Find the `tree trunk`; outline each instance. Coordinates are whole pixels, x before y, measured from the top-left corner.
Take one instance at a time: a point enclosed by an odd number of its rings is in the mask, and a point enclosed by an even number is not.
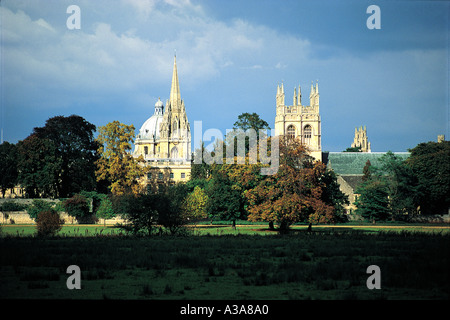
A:
[[[275,230],[273,221],[270,221],[269,224],[269,230],[274,231]]]

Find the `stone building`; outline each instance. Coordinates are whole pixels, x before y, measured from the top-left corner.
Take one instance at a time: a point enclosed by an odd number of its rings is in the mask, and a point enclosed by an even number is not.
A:
[[[171,184],[180,181],[185,181],[189,180],[191,167],[191,135],[190,124],[188,120],[184,103],[181,97],[177,70],[176,57],[174,57],[174,63],[170,96],[165,105],[160,99],[156,102],[153,115],[144,122],[137,135],[135,141],[134,157],[138,157],[142,155],[150,169],[143,182],[153,189],[157,188],[161,185],[166,184]]]
[[[352,148],[360,148],[361,152],[371,152],[371,146],[369,141],[368,141],[366,125],[363,129],[362,125],[359,129],[355,128],[355,132],[354,141],[351,145]]]
[[[371,153],[363,152],[323,152],[323,163],[337,175],[337,181],[342,192],[348,196],[349,202],[350,204],[345,208],[348,214],[351,214],[356,208],[353,203],[354,203],[358,195],[356,191],[358,187],[362,182],[363,172],[364,167],[369,159],[371,165],[377,167],[381,167],[380,158],[387,153],[383,152],[375,152]],[[394,155],[405,161],[410,156],[410,152],[394,152]]]
[[[285,105],[285,93],[283,84],[277,86],[276,103],[275,132],[277,136],[282,135],[294,138],[300,136],[302,143],[306,145],[310,151],[311,156],[320,161],[322,160],[321,139],[321,120],[319,110],[319,92],[318,83],[315,86],[311,83],[311,89],[309,99],[309,105],[302,105],[302,98],[301,87],[294,88],[293,99],[293,105]]]

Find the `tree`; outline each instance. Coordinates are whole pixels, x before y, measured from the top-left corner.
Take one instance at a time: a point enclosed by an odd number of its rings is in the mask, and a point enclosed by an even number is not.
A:
[[[208,197],[205,191],[199,186],[195,186],[193,191],[189,193],[184,201],[183,206],[183,210],[186,220],[190,221],[194,221],[209,217],[208,216],[207,211]]]
[[[84,196],[80,194],[75,194],[72,198],[66,199],[63,203],[63,205],[66,210],[67,214],[79,220],[86,218],[89,214],[89,208],[88,199]]]
[[[249,220],[254,221],[265,221],[278,224],[281,232],[286,232],[292,223],[303,221],[326,223],[335,222],[335,208],[331,205],[326,203],[322,200],[323,192],[325,185],[323,178],[326,171],[326,166],[320,162],[311,162],[310,158],[307,154],[307,150],[298,139],[288,139],[282,136],[280,139],[280,166],[276,174],[267,176],[254,188],[246,191],[245,194],[249,202]]]
[[[96,130],[96,126],[90,123],[80,116],[72,115],[68,117],[58,116],[48,119],[44,127],[35,127],[33,133],[38,139],[43,139],[51,141],[53,149],[52,152],[56,160],[51,164],[53,166],[52,170],[56,172],[51,177],[51,184],[54,188],[50,191],[53,197],[68,197],[83,190],[94,190],[96,186],[95,173],[95,162],[98,158],[97,153],[98,145],[94,138],[94,133]]]
[[[50,209],[51,210],[46,210],[39,212],[36,221],[37,232],[38,236],[53,236],[60,231],[64,222],[60,217],[58,213],[54,210]]]
[[[447,213],[450,206],[450,141],[443,141],[438,143],[436,142],[421,143],[412,149],[410,149],[411,155],[406,161],[407,166],[412,169],[418,180],[416,205],[420,206],[420,211],[424,214],[443,214]]]
[[[363,182],[369,180],[371,177],[371,164],[370,160],[367,160],[363,169],[363,175],[362,180]]]
[[[345,150],[342,152],[361,152],[361,147],[359,146],[357,147],[349,147]]]
[[[131,145],[134,141],[134,125],[125,125],[117,121],[113,121],[105,126],[99,128],[99,135],[97,139],[100,146],[98,150],[100,157],[96,163],[97,167],[96,176],[97,174],[97,181],[107,180],[110,184],[110,189],[113,194],[118,195],[124,194],[130,192],[136,195],[144,191],[144,187],[138,181],[147,171],[143,157],[135,158],[131,155]]]
[[[25,190],[28,196],[32,198],[37,197],[47,197],[51,196],[55,197],[58,193],[58,187],[62,160],[57,156],[55,144],[51,140],[39,138],[36,134],[32,134],[24,140],[18,143],[18,157],[17,162],[18,178],[18,182]]]
[[[400,158],[390,151],[381,157],[380,161],[382,165],[380,169],[378,170],[376,179],[383,181],[386,186],[388,194],[390,215],[391,215],[393,219],[403,218],[404,214],[414,214],[416,211],[416,207],[418,192],[418,182],[417,178],[410,167]]]
[[[14,188],[17,184],[18,179],[17,162],[17,147],[15,144],[11,144],[7,142],[5,142],[0,145],[0,189],[4,198],[7,189]]]
[[[27,212],[32,219],[36,219],[39,213],[43,211],[55,210],[56,211],[54,208],[54,203],[52,202],[38,199],[34,199],[31,205],[27,207]]]
[[[205,149],[204,142],[202,142],[201,147],[196,149],[194,152],[194,157],[191,163],[191,179],[206,179],[209,177],[210,173],[210,165],[205,162],[203,158],[203,156]],[[196,159],[201,159],[201,163],[197,163]]]
[[[262,119],[261,119],[259,115],[255,113],[242,113],[242,114],[238,116],[238,120],[234,123],[234,129],[240,129],[244,131],[245,131],[249,129],[253,129],[257,132],[261,129],[270,129],[270,128],[267,122]]]
[[[339,184],[337,181],[337,177],[333,170],[326,169],[321,178],[321,182],[323,183],[322,194],[321,199],[324,203],[334,207],[335,211],[335,217],[336,221],[343,222],[347,221],[344,205],[348,205],[349,203],[348,196],[341,191]]]
[[[110,219],[114,217],[115,213],[113,209],[113,205],[110,199],[107,195],[102,195],[99,207],[96,211],[96,216],[104,220],[104,225],[106,219]]]
[[[233,221],[232,222],[234,228],[236,220],[242,218],[243,208],[241,194],[234,186],[224,171],[217,171],[211,179],[206,190],[208,197],[207,211],[210,218],[212,219],[217,218],[221,220]]]
[[[234,150],[233,151],[234,156],[238,155],[238,141],[241,140],[241,141],[245,139],[244,150],[245,156],[248,152],[251,147],[252,143],[257,144],[260,138],[267,138],[265,137],[260,137],[260,130],[270,130],[268,123],[264,120],[256,113],[243,113],[238,116],[238,120],[234,124],[232,132],[228,134],[226,138],[226,142],[227,148],[233,146]],[[254,136],[248,135],[252,130],[255,135]]]
[[[382,181],[378,180],[371,179],[363,183],[357,188],[356,193],[360,194],[355,203],[357,207],[355,213],[360,215],[368,220],[373,222],[387,219],[389,215],[389,211],[388,207],[389,203],[387,187]]]
[[[151,236],[153,231],[153,227],[158,223],[158,212],[155,206],[160,200],[158,194],[147,195],[141,194],[137,195],[129,194],[124,194],[119,196],[114,196],[116,199],[116,206],[120,208],[119,211],[129,222],[129,223],[120,227],[135,235],[142,235]]]

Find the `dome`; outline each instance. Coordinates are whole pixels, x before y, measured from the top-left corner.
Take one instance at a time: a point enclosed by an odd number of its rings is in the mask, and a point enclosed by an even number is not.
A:
[[[159,139],[159,133],[160,125],[163,119],[163,111],[164,107],[162,102],[159,98],[155,105],[155,111],[153,115],[148,119],[146,120],[140,129],[138,137],[140,139]]]
[[[163,119],[163,115],[153,114],[150,118],[146,120],[140,129],[138,138],[142,139],[159,139],[159,133],[160,125]]]

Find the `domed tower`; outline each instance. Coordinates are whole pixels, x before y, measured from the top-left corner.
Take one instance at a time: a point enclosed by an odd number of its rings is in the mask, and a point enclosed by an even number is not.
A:
[[[154,114],[148,119],[144,123],[141,127],[135,141],[135,150],[134,152],[136,156],[142,155],[147,162],[157,160],[159,157],[160,145],[159,147],[160,133],[160,127],[163,120],[164,108],[162,101],[159,98],[155,106]]]

